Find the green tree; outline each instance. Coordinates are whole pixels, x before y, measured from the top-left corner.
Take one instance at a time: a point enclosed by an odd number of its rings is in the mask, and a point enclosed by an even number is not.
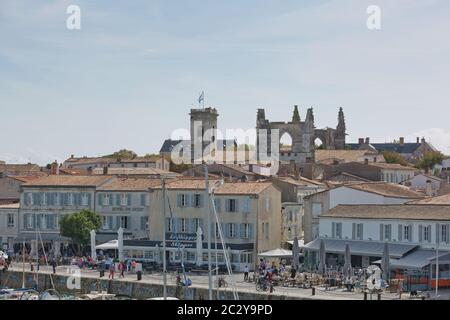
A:
[[[144,158],[148,158],[159,157],[161,156],[158,154],[152,153],[154,154],[146,154],[145,153]]]
[[[121,160],[124,159],[133,159],[137,157],[137,154],[131,150],[123,149],[106,156],[105,154],[104,158],[116,158]]]
[[[189,169],[193,167],[191,164],[183,164],[185,163],[180,164],[176,164],[170,161],[169,170],[173,172],[180,173],[180,174]]]
[[[298,106],[296,105],[295,104],[294,109],[293,115],[292,122],[300,122],[300,117],[298,109]]]
[[[387,163],[394,163],[406,166],[408,163],[402,155],[396,152],[390,151],[386,151],[382,153],[384,158]]]
[[[424,153],[422,157],[417,160],[416,166],[417,168],[425,170],[427,172],[431,169],[437,164],[439,164],[443,162],[444,156],[441,152],[437,151],[430,151],[432,152],[428,152]]]
[[[82,211],[75,213],[63,215],[60,221],[60,231],[61,235],[72,239],[73,244],[77,246],[78,252],[81,252],[81,249],[90,242],[90,231],[93,230],[97,231],[101,225],[101,221],[100,216],[93,212],[89,210],[82,210]]]

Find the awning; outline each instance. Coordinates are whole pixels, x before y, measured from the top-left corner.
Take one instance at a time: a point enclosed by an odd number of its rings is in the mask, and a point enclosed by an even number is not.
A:
[[[384,242],[374,241],[358,241],[352,240],[330,239],[324,238],[326,252],[328,253],[345,254],[345,245],[348,243],[350,247],[350,251],[351,255],[372,256],[381,257],[383,253]],[[389,256],[392,258],[402,258],[405,254],[418,247],[418,245],[412,244],[388,243],[389,249]],[[319,251],[320,239],[318,238],[309,243],[304,246],[304,250]]]
[[[303,248],[305,244],[304,245],[304,240],[302,239],[301,241],[299,238],[298,242],[299,248]],[[294,242],[292,239],[291,241],[287,241],[287,243],[291,244],[292,246]]]
[[[293,255],[291,250],[279,249],[276,249],[272,250],[258,254],[258,256],[262,257],[271,258],[292,258]]]
[[[98,245],[97,244],[96,249],[101,250],[108,250],[115,249],[117,250],[119,246],[118,244],[118,240],[112,240],[100,245]]]
[[[396,268],[401,269],[422,269],[427,266],[433,261],[435,260],[436,256],[436,251],[428,249],[419,249],[399,259],[390,259],[391,270]],[[439,251],[438,257],[440,258],[450,253],[447,251]],[[377,264],[381,263],[381,260],[373,262]]]

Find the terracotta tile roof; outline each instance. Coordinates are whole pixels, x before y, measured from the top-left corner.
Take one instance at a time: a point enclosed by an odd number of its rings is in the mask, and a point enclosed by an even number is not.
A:
[[[71,164],[77,163],[78,164],[101,163],[103,164],[114,163],[153,163],[163,158],[162,156],[158,155],[147,157],[139,156],[132,159],[123,159],[119,160],[118,158],[112,157],[74,157],[68,159],[64,161]]]
[[[108,168],[108,174],[111,175],[166,175],[177,176],[180,175],[174,172],[173,172],[155,168]],[[103,175],[104,169],[102,168],[94,168],[92,171],[93,175]]]
[[[234,183],[225,182],[222,186],[215,188],[214,193],[217,194],[259,194],[273,184],[270,182],[232,182]],[[167,182],[166,187],[170,190],[198,190],[205,191],[205,183],[204,179],[178,179]],[[220,180],[210,180],[209,183],[210,187],[211,187]],[[154,189],[160,189],[161,187],[160,185]]]
[[[330,159],[336,159],[341,160],[345,162],[360,161],[361,158],[367,155],[376,156],[379,154],[376,152],[364,150],[316,150],[315,154],[315,158],[316,162],[321,162]]]
[[[251,194],[256,195],[262,192],[271,186],[272,186],[272,182],[247,182],[245,183],[226,183],[220,187],[215,190],[215,194]]]
[[[340,205],[332,209],[321,215],[321,218],[344,218],[367,219],[400,219],[423,220],[450,220],[450,206],[446,205]]]
[[[375,163],[371,163],[367,164],[370,166],[374,166],[382,169],[395,170],[404,170],[417,171],[418,169],[413,167],[405,166],[399,164],[391,163],[383,163],[377,162]]]
[[[370,182],[371,180],[366,179],[362,177],[346,172],[340,172],[330,177],[329,180],[333,182],[344,182],[353,181]],[[336,179],[340,176],[344,177],[343,178],[342,180]],[[344,180],[344,178],[349,178],[346,180]]]
[[[35,180],[41,178],[38,176],[13,176],[9,177],[9,178],[17,180],[21,182],[27,182]]]
[[[40,178],[26,183],[21,186],[28,187],[46,186],[51,187],[66,186],[81,187],[96,187],[101,185],[112,178],[111,176],[81,176],[59,175],[52,175]]]
[[[397,184],[382,182],[370,182],[366,183],[353,183],[345,184],[345,187],[351,188],[357,190],[378,194],[383,196],[401,198],[419,199],[425,197],[425,195],[412,190],[407,187]]]
[[[154,187],[161,185],[161,180],[157,179],[141,178],[113,178],[112,180],[107,182],[96,190],[103,191],[146,191]]]
[[[446,194],[441,196],[428,198],[425,199],[408,202],[407,204],[424,205],[450,205],[450,194]]]
[[[318,181],[311,180],[303,177],[301,177],[298,179],[296,179],[292,177],[278,177],[277,179],[294,185],[303,186],[309,185],[311,184],[319,186],[325,186],[324,184]]]
[[[36,164],[0,164],[0,173],[4,172],[9,173],[16,175],[21,175],[23,176],[37,173],[41,171],[39,166]]]
[[[59,168],[59,170],[60,174],[75,175],[87,175],[87,171],[86,169],[78,168]]]

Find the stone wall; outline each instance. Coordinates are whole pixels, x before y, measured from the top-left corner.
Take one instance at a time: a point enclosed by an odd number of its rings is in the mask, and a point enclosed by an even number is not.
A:
[[[81,289],[77,290],[71,290],[67,288],[67,280],[70,275],[52,275],[55,288],[59,293],[78,294],[88,293],[92,291],[107,291],[114,294],[130,296],[135,299],[140,299],[144,300],[150,298],[163,296],[163,285],[152,283],[133,281],[114,281],[108,280],[106,276],[103,278],[93,278],[87,277],[81,278]],[[167,285],[167,295],[171,297],[176,297],[182,300],[204,300],[208,298],[208,289],[192,286],[188,288],[178,287],[171,285]],[[12,288],[22,288],[22,272],[16,271],[8,271],[6,272],[0,272],[0,285]],[[239,298],[242,300],[264,300],[279,299],[284,300],[289,298],[285,296],[273,294],[253,292],[239,292]],[[53,288],[52,286],[50,274],[40,273],[38,279],[38,290],[42,291]],[[25,286],[32,289],[36,284],[36,274],[25,271]],[[230,288],[228,288],[218,294],[221,300],[233,300],[233,294]],[[214,290],[214,298],[217,292]]]

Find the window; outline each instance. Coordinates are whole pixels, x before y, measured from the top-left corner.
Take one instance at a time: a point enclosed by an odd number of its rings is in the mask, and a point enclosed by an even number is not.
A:
[[[146,216],[142,216],[141,219],[141,230],[148,230],[148,217]]]
[[[148,194],[141,194],[141,204],[139,205],[144,206],[149,206],[150,204],[150,199]]]
[[[265,208],[266,212],[269,212],[270,210],[270,198],[266,198],[265,201]]]
[[[243,213],[250,213],[251,209],[250,210],[251,206],[251,200],[249,199],[244,199],[243,202]]]
[[[243,223],[241,229],[242,227],[242,238],[247,239],[249,239],[249,224],[245,223]]]
[[[384,232],[384,238],[388,240],[392,239],[391,238],[391,225],[385,225]]]
[[[360,223],[356,225],[356,235],[357,239],[362,240],[363,240],[363,225],[364,224]]]
[[[321,215],[322,211],[322,203],[312,203],[312,214],[313,218],[317,218]]]
[[[101,229],[106,230],[108,229],[108,220],[107,218],[109,217],[105,216],[101,216],[101,218],[102,224]]]
[[[216,222],[214,225],[215,232],[214,230],[216,238],[220,238],[219,227],[220,227]]]
[[[237,200],[235,199],[227,199],[226,206],[226,211],[229,212],[237,212]]]
[[[121,206],[127,206],[128,202],[128,195],[124,194],[122,194],[121,197]]]
[[[200,194],[195,194],[194,197],[194,207],[198,208],[202,207],[202,195]]]
[[[185,218],[181,218],[180,221],[180,232],[184,233],[187,232],[186,225],[186,220]]]
[[[127,229],[128,227],[128,217],[126,216],[121,216],[120,219],[120,227],[124,228],[122,229]]]
[[[426,241],[430,242],[431,240],[431,228],[429,225],[428,227],[424,227],[423,232],[423,237],[424,241]]]
[[[7,224],[8,228],[13,228],[15,225],[15,218],[14,214],[8,214],[7,219]]]
[[[441,242],[449,242],[448,235],[448,225],[441,225]]]
[[[166,232],[173,232],[173,220],[170,218],[166,218]]]
[[[236,234],[236,229],[235,224],[232,223],[228,223],[228,233],[227,231],[228,238],[235,238]]]
[[[403,237],[404,239],[409,241],[410,239],[410,230],[409,226],[404,226],[403,229]]]
[[[195,218],[194,221],[194,228],[196,228],[192,231],[195,233],[196,233],[199,227],[202,228],[202,219],[198,218]]]
[[[266,227],[265,232],[265,239],[268,240],[269,238],[269,223],[266,223],[265,226]]]
[[[185,194],[178,194],[177,197],[177,201],[178,207],[188,207],[189,205],[189,195]]]
[[[218,211],[218,213],[221,212],[221,199],[217,198],[214,198],[214,205],[217,213]]]
[[[332,238],[342,238],[342,224],[341,222],[337,223],[338,222],[332,222]]]

